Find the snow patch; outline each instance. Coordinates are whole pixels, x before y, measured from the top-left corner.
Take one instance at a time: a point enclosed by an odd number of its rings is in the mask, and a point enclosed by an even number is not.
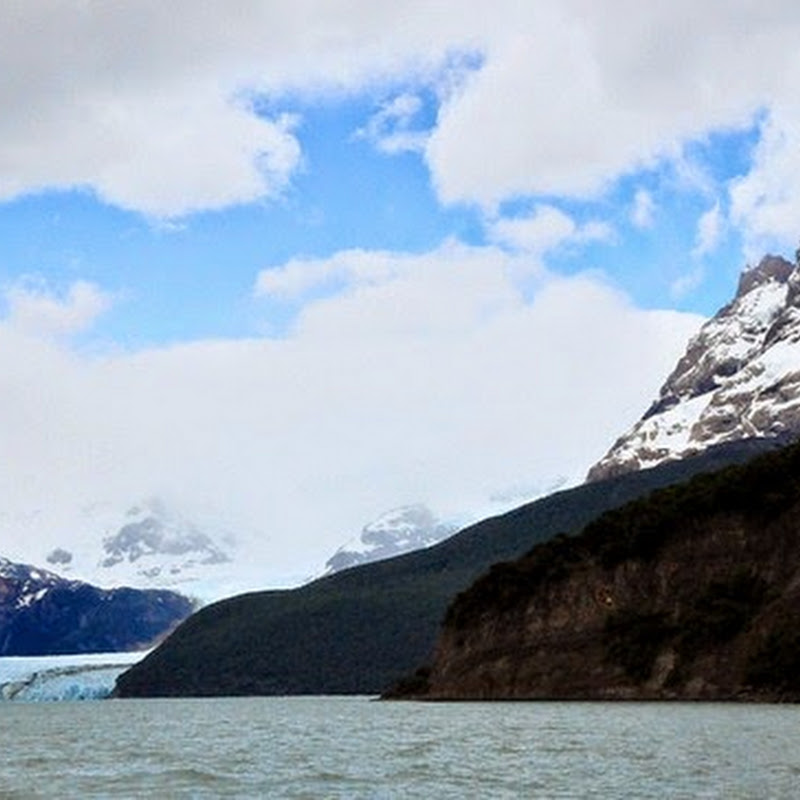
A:
[[[800,435],[800,316],[791,287],[800,282],[800,267],[777,257],[765,257],[760,264],[743,275],[737,296],[702,327],[689,343],[685,354],[663,386],[659,398],[631,431],[619,439],[604,458],[589,471],[589,479],[594,480],[698,453],[714,445],[754,437],[795,437]]]

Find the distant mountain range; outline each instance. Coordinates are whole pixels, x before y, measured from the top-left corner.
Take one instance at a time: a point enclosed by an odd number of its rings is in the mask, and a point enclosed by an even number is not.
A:
[[[83,582],[67,580],[51,572],[0,557],[0,656],[62,654],[142,650],[154,645],[194,610],[192,602],[184,596],[165,590],[139,590],[124,588],[105,590]]]
[[[157,497],[151,497],[122,508],[109,503],[99,503],[82,509],[77,518],[64,524],[63,542],[41,551],[39,564],[60,574],[102,586],[126,586],[142,589],[171,589],[200,598],[204,603],[225,596],[237,582],[246,553],[234,535],[216,527],[197,523]],[[457,526],[440,520],[423,504],[394,508],[363,527],[358,535],[348,539],[325,563],[324,575],[360,564],[392,557],[436,543],[457,531]],[[24,529],[25,521],[6,516],[6,524]],[[29,537],[34,543],[37,537],[33,533]]]
[[[207,606],[180,626],[165,643],[119,678],[116,692],[122,696],[326,693],[377,693],[430,658],[440,624],[451,601],[494,563],[514,560],[558,534],[574,534],[608,510],[699,473],[714,471],[784,444],[797,433],[794,388],[797,377],[795,306],[798,269],[782,259],[768,258],[743,275],[735,300],[708,323],[694,340],[645,418],[590,472],[590,482],[472,526],[431,547],[384,561],[353,567],[294,590],[250,593]]]
[[[390,559],[353,567],[291,590],[257,592],[233,597],[204,607],[180,626],[164,643],[117,680],[118,696],[200,696],[266,694],[377,694],[430,658],[440,625],[450,602],[493,564],[518,558],[537,544],[563,532],[576,532],[603,512],[662,487],[748,458],[774,445],[757,440],[717,446],[698,456],[559,492],[502,515],[482,521],[433,546]]]
[[[0,511],[0,520],[5,530],[3,555],[28,563],[34,563],[68,577],[105,587],[122,586],[143,589],[172,589],[208,600],[218,597],[217,587],[228,585],[238,553],[236,540],[227,531],[208,525],[200,525],[158,497],[148,497],[123,506],[116,502],[98,502],[69,512],[62,518],[48,518],[46,511],[34,510],[29,513]],[[49,532],[60,531],[60,537],[48,532],[48,546],[42,545],[41,527]]]
[[[149,587],[173,586],[192,589],[214,586],[214,581],[231,569],[233,541],[221,542],[153,498],[128,509],[121,517],[105,506],[87,510],[86,523],[106,531],[92,551],[90,538],[84,537],[80,554],[61,546],[49,552],[45,561],[60,572],[70,573],[77,561],[82,561],[81,573],[91,572],[106,584],[133,584],[134,588],[101,589],[85,581],[71,580],[45,569],[0,559],[0,656],[109,651],[138,649],[153,642],[190,613],[194,606],[182,595]],[[423,504],[396,508],[364,527],[359,537],[339,549],[326,564],[327,574],[428,546],[452,534],[456,528],[442,523]],[[89,571],[85,562],[94,560],[94,569]]]

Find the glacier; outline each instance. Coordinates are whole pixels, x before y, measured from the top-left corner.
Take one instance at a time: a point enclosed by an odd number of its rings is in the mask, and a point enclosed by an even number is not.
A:
[[[104,699],[110,696],[118,676],[132,665],[145,657],[150,650],[124,653],[101,653],[30,657],[26,656],[0,657],[0,702],[7,701],[39,702]]]

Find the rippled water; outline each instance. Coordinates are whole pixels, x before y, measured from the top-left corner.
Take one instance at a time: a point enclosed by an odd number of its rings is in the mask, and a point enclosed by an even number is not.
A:
[[[51,704],[6,704],[0,707],[0,798],[94,798],[109,797],[196,798],[216,797],[357,798],[578,798],[591,797],[614,798],[795,798],[800,792],[800,708],[787,706],[679,704],[524,703],[457,704],[379,703],[363,698],[243,698],[203,700],[128,700]]]

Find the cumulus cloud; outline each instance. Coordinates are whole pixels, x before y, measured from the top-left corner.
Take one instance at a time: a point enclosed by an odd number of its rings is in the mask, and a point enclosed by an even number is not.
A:
[[[489,238],[499,244],[518,250],[541,255],[566,243],[577,243],[610,239],[614,233],[607,223],[594,220],[579,225],[573,218],[554,206],[539,204],[531,213],[512,217],[501,217],[493,220],[489,226]]]
[[[798,224],[800,217],[800,108],[788,113],[772,113],[762,122],[760,139],[755,149],[752,167],[748,174],[732,182],[730,187],[731,207],[731,218],[743,231],[749,256],[755,260],[764,250],[776,246],[794,245],[800,235]]]
[[[255,295],[265,297],[271,296],[285,299],[300,298],[308,293],[334,289],[342,284],[363,285],[382,282],[396,273],[404,258],[414,258],[409,256],[403,257],[387,252],[354,249],[336,253],[330,257],[321,259],[297,258],[282,265],[263,270],[256,279]]]
[[[446,202],[470,201],[492,208],[505,198],[533,194],[595,198],[617,179],[667,159],[681,164],[686,143],[705,140],[709,132],[748,128],[761,110],[786,105],[797,115],[793,89],[800,71],[800,56],[791,43],[800,26],[799,10],[790,3],[772,3],[762,7],[744,2],[728,4],[723,15],[712,4],[700,8],[682,1],[662,7],[618,1],[602,4],[578,1],[557,4],[537,4],[513,33],[496,31],[487,44],[484,65],[463,88],[443,105],[425,153],[440,196]],[[741,224],[755,212],[754,224],[772,228],[779,222],[773,214],[760,214],[745,200]],[[782,137],[791,133],[790,118],[775,124]],[[790,154],[775,136],[766,148]],[[764,177],[757,165],[752,179],[763,187]],[[773,196],[779,187],[769,185],[766,196]]]
[[[719,242],[723,230],[724,220],[719,204],[715,203],[712,207],[702,214],[698,221],[695,246],[693,250],[693,255],[697,258],[701,258],[714,250]]]
[[[308,573],[374,516],[403,502],[425,501],[441,514],[459,516],[498,510],[489,498],[507,495],[520,485],[549,486],[557,475],[576,479],[643,410],[699,321],[696,317],[669,312],[642,311],[595,276],[558,277],[539,269],[533,290],[523,297],[514,281],[529,256],[449,242],[425,254],[349,252],[307,265],[320,281],[337,274],[338,284],[319,295],[317,283],[298,281],[297,261],[260,275],[260,290],[306,293],[307,302],[282,338],[204,341],[128,354],[77,356],[65,344],[35,336],[6,320],[0,327],[0,372],[3,376],[4,410],[0,425],[5,457],[16,468],[0,471],[0,493],[5,498],[4,553],[34,558],[83,535],[80,528],[64,527],[76,507],[102,501],[129,504],[149,495],[161,496],[199,522],[219,516],[240,539],[242,577],[250,569],[250,585],[265,585]],[[32,514],[25,525],[12,525],[14,510]]]
[[[112,295],[93,283],[79,280],[70,285],[64,294],[55,293],[43,280],[28,278],[17,282],[4,291],[7,310],[6,325],[30,335],[46,337],[59,337],[78,333],[90,327],[97,317],[109,310],[113,301]]]
[[[439,9],[417,0],[398,8],[349,0],[302,0],[289,4],[249,0],[234,5],[216,0],[198,5],[191,1],[88,4],[71,0],[46,5],[11,1],[0,6],[0,33],[5,44],[0,55],[0,70],[15,77],[0,87],[0,200],[49,189],[90,189],[106,202],[162,219],[269,197],[282,191],[303,159],[291,116],[279,110],[290,93],[316,98],[320,92],[350,92],[397,80],[447,80],[450,51],[473,48],[474,22],[451,20],[454,3],[444,2]],[[395,132],[379,138],[388,149],[409,145],[410,131],[397,138],[408,112],[397,106],[386,110],[382,124],[391,124]],[[261,97],[267,97],[276,113],[265,114]]]
[[[796,46],[800,17],[796,3],[730,2],[725,9],[678,0],[663,7],[617,0],[601,4],[584,0],[520,4],[512,0],[497,0],[488,19],[482,2],[412,0],[399,6],[355,0],[299,0],[288,5],[252,0],[236,3],[154,2],[89,4],[73,0],[44,5],[11,0],[0,7],[0,70],[15,77],[0,87],[0,198],[50,188],[88,187],[108,202],[163,218],[244,202],[281,192],[303,159],[292,119],[280,110],[291,93],[358,92],[401,84],[407,86],[367,126],[378,145],[391,151],[422,146],[420,135],[409,126],[414,110],[414,85],[432,86],[442,100],[434,128],[424,143],[424,155],[442,201],[478,203],[490,208],[516,195],[594,195],[619,177],[664,158],[679,157],[684,143],[713,131],[747,126],[759,110],[784,107],[784,114],[772,116],[753,172],[735,193],[742,223],[755,232],[780,228],[786,216],[768,166],[790,158],[800,61]],[[266,96],[275,113],[257,113],[257,97]],[[445,65],[461,63],[457,82]]]

